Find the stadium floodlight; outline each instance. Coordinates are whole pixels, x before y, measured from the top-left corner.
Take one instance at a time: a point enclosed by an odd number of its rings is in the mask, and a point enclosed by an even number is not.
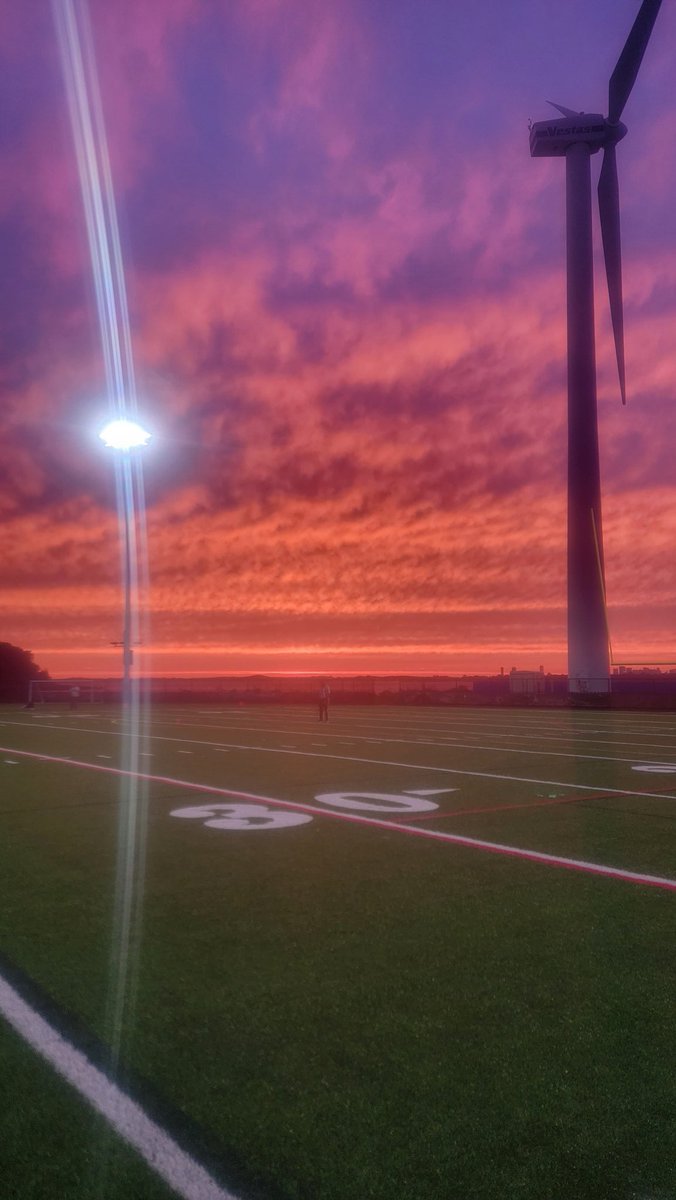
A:
[[[106,446],[117,450],[126,451],[147,445],[151,435],[139,423],[126,419],[117,419],[106,424],[99,433],[100,438]]]
[[[633,88],[662,0],[644,0],[609,81],[608,115],[583,113],[553,103],[562,117],[530,125],[531,156],[557,156],[566,158],[567,325],[568,337],[568,668],[570,693],[610,691],[610,661],[606,618],[602,536],[595,358],[590,157],[603,147],[604,155],[598,185],[599,213],[622,403],[626,402],[625,383],[619,196],[615,146],[628,132],[620,118]]]

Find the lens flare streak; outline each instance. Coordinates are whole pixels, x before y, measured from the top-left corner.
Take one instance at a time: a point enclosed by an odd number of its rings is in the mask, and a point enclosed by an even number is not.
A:
[[[123,703],[127,720],[122,744],[115,899],[107,1021],[114,1065],[118,1065],[124,1036],[129,1037],[133,1023],[143,907],[147,811],[147,781],[139,779],[139,763],[146,746],[147,715],[139,676],[133,669],[133,645],[149,642],[147,625],[148,563],[142,464],[128,446],[116,450],[115,473],[123,595]],[[85,0],[53,0],[52,4],[77,161],[96,298],[110,421],[134,421],[138,408],[131,334],[120,238],[93,39]]]

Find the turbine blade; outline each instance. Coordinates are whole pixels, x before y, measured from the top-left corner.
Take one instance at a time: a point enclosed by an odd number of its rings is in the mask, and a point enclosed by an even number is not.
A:
[[[612,124],[616,124],[620,118],[636,79],[662,0],[644,0],[610,79],[609,90],[608,121]]]
[[[616,352],[622,403],[626,403],[623,319],[619,194],[615,147],[612,142],[605,149],[598,187],[599,211],[611,313]]]
[[[577,111],[571,109],[548,100],[547,103],[548,103],[563,115],[569,117],[579,117],[581,114]]]

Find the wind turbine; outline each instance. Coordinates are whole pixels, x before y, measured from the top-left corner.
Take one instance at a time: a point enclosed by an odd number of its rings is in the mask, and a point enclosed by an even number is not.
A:
[[[618,178],[615,145],[628,132],[620,118],[634,85],[662,0],[644,0],[609,81],[608,116],[580,113],[553,103],[563,117],[532,124],[530,131],[531,156],[566,156],[567,325],[568,337],[568,669],[570,694],[610,692],[609,638],[606,619],[597,412],[594,325],[590,157],[603,147],[604,155],[598,185],[600,220],[622,402],[626,404]]]

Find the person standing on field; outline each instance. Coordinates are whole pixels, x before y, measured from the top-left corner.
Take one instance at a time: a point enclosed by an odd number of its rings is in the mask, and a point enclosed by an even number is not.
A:
[[[319,690],[319,721],[328,721],[328,711],[330,695],[330,689],[327,683],[323,683]]]

